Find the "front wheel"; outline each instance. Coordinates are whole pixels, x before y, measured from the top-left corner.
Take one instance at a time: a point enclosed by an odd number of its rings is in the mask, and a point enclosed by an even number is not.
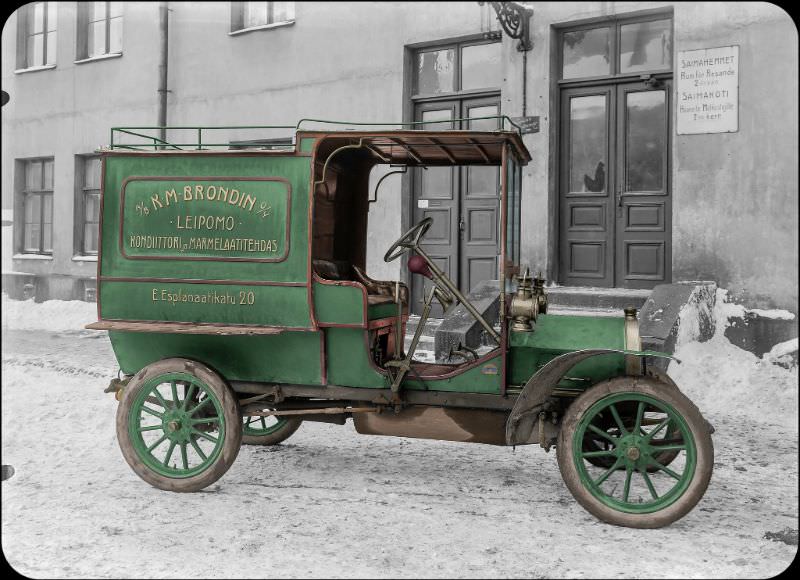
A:
[[[567,487],[582,506],[601,520],[616,525],[639,528],[656,528],[666,526],[686,515],[701,499],[709,483],[713,467],[713,446],[708,425],[695,405],[678,390],[669,388],[654,379],[643,377],[619,377],[592,387],[575,400],[567,409],[557,441],[557,455],[559,467]],[[600,438],[608,444],[601,449],[587,447],[586,440]],[[597,426],[613,418],[614,428],[602,429]],[[669,467],[662,462],[668,455]],[[671,434],[668,438],[662,434],[665,430]]]
[[[144,480],[159,489],[181,492],[199,491],[218,480],[230,467],[238,454],[242,437],[242,426],[238,402],[235,395],[222,378],[203,364],[185,359],[173,358],[160,361],[146,367],[134,376],[124,390],[117,412],[116,425],[118,441],[124,457],[133,470]]]

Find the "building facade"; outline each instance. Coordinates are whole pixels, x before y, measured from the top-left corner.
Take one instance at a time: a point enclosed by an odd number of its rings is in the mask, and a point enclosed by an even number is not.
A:
[[[489,3],[170,2],[168,29],[159,26],[159,3],[129,2],[38,2],[21,7],[5,22],[2,34],[2,83],[11,100],[2,109],[3,269],[3,287],[10,295],[68,299],[93,297],[100,173],[95,149],[108,145],[111,126],[155,126],[159,118],[159,65],[167,64],[166,122],[169,126],[293,125],[302,118],[367,123],[426,122],[426,127],[496,129],[503,114],[522,125],[533,161],[523,169],[518,234],[521,262],[561,285],[647,289],[667,281],[714,280],[749,307],[797,309],[798,211],[797,30],[789,15],[769,3],[580,2],[531,3],[528,51],[502,30]],[[397,262],[384,264],[382,253],[404,230],[424,216],[434,216],[438,261],[464,290],[496,274],[498,172],[433,168],[386,179],[370,212],[368,271],[377,279],[402,277]],[[225,130],[216,133],[218,142],[249,146],[292,139],[293,130]],[[165,63],[160,59],[162,37],[169,51]],[[179,130],[169,132],[169,141],[185,138]],[[310,120],[303,127],[329,127]],[[389,169],[374,174],[374,183]]]

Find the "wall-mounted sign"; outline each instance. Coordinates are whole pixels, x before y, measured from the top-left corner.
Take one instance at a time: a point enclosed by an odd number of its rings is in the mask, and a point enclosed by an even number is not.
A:
[[[515,124],[519,126],[521,134],[539,133],[540,116],[525,116],[523,117],[512,117],[511,119]]]
[[[677,75],[677,134],[684,134],[738,132],[738,92],[739,46],[722,47],[678,52]]]

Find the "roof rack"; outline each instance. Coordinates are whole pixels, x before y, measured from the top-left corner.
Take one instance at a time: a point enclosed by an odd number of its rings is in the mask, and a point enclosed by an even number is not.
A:
[[[301,119],[294,125],[190,126],[162,126],[112,127],[109,149],[152,150],[200,150],[216,148],[238,149],[255,147],[274,149],[293,148],[294,136],[304,124],[317,123],[321,124],[364,127],[369,126],[375,127],[398,126],[424,129],[424,125],[440,125],[445,122],[472,121],[495,119],[500,120],[501,130],[505,131],[506,121],[521,135],[521,128],[506,115],[462,118],[432,121],[418,121],[401,123],[363,122],[342,121],[308,118]],[[259,139],[229,139],[226,143],[209,142],[204,136],[208,137],[208,131],[233,131],[238,132],[255,130],[262,133]],[[292,138],[282,135],[276,138],[264,138],[263,132],[282,130],[293,129]],[[170,132],[178,132],[182,138],[176,142],[166,140],[151,134],[156,131],[160,134]],[[124,142],[124,138],[131,141],[131,137],[141,140],[137,142]],[[301,130],[314,130],[305,127]]]

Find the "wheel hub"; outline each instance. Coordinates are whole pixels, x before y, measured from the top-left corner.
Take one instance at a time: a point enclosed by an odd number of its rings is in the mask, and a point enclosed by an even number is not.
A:
[[[631,460],[634,461],[638,460],[640,456],[640,452],[638,448],[636,447],[629,447],[626,452],[627,457]]]

